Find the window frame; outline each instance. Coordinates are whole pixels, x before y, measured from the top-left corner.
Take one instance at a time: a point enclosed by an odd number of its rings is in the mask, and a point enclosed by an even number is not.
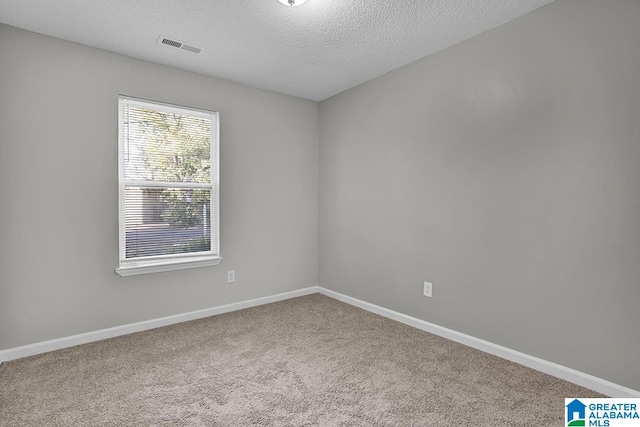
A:
[[[220,118],[218,112],[122,95],[118,95],[118,202],[119,216],[118,220],[119,238],[119,267],[114,271],[121,276],[127,276],[218,265],[223,259],[220,255],[220,173]],[[126,180],[125,173],[124,104],[134,105],[153,110],[175,114],[195,116],[212,120],[211,135],[210,159],[211,163],[209,184],[154,181]],[[125,189],[132,184],[140,184],[144,187],[151,188],[210,188],[211,194],[209,207],[211,250],[207,251],[180,254],[158,255],[126,259],[126,242]]]

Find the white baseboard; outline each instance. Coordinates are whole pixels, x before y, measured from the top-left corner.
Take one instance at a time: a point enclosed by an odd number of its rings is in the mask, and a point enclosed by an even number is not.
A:
[[[0,363],[78,345],[152,329],[207,317],[271,303],[302,296],[318,293],[320,289],[316,286],[278,294],[214,307],[145,321],[74,335],[3,350],[0,350]]]
[[[477,338],[410,316],[321,287],[314,286],[306,288],[278,294],[155,319],[104,329],[3,350],[0,350],[0,363],[78,345],[175,324],[271,303],[302,296],[318,293],[385,317],[488,353],[534,369],[612,397],[640,397],[640,392],[579,371],[523,353]]]
[[[640,398],[640,392],[576,370],[523,353],[468,335],[410,316],[345,295],[319,286],[319,293],[324,295],[382,316],[465,345],[528,367],[587,388],[611,397],[624,398]]]

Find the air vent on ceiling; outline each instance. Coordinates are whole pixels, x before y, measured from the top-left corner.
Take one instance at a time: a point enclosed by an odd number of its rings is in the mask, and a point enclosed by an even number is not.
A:
[[[168,37],[161,35],[158,39],[158,43],[159,43],[180,49],[188,51],[194,53],[201,53],[201,48],[190,45],[184,43]]]

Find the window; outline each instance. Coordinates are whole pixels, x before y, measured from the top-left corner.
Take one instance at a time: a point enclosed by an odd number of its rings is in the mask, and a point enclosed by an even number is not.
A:
[[[219,243],[219,226],[218,149],[219,132],[218,113],[119,96],[119,266],[115,271],[122,276],[196,267],[216,265],[221,262]]]

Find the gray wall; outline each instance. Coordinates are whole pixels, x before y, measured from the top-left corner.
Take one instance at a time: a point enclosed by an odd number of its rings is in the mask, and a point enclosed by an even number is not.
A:
[[[0,214],[0,348],[9,348],[35,342],[317,285],[317,232],[318,104],[122,56],[0,25],[0,179],[2,194]],[[220,111],[221,123],[221,245],[224,262],[216,267],[121,278],[114,272],[118,262],[117,97],[119,93],[155,100]],[[227,285],[225,272],[235,268],[238,282]]]
[[[640,190],[640,1],[560,0],[512,22],[320,103],[320,285],[328,288],[640,390]],[[434,282],[433,299],[422,298],[422,281]]]

